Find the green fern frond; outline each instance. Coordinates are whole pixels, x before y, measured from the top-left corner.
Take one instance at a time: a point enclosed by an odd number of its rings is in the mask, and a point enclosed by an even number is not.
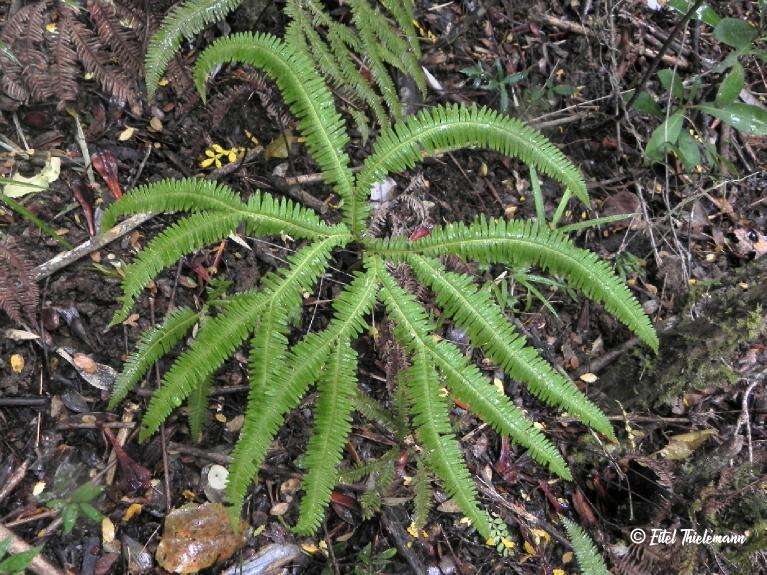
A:
[[[270,194],[258,191],[253,194],[246,204],[227,186],[198,178],[187,178],[180,180],[164,180],[135,188],[106,210],[102,219],[102,228],[107,229],[112,227],[120,216],[137,213],[212,212],[235,215],[245,223],[248,233],[255,235],[289,235],[295,238],[319,239],[341,231],[342,226],[331,226],[323,222],[314,211],[285,198],[276,198]]]
[[[146,82],[149,98],[153,97],[161,79],[168,65],[178,52],[183,38],[191,39],[206,27],[222,20],[239,6],[244,0],[189,0],[174,7],[164,19],[158,31],[153,35],[148,44],[145,64]]]
[[[346,45],[337,31],[328,32],[327,39],[323,38],[314,25],[318,18],[312,18],[306,12],[300,0],[290,0],[286,3],[285,10],[291,21],[286,31],[285,40],[298,51],[309,55],[323,76],[347,98],[354,102],[363,102],[372,110],[381,126],[389,125],[389,120],[380,99],[368,81],[359,71]]]
[[[366,394],[358,390],[352,401],[354,409],[370,422],[376,423],[397,435],[399,439],[404,439],[408,432],[405,421],[400,421],[405,418],[398,417],[394,414],[389,413],[380,402]]]
[[[110,324],[112,326],[119,324],[127,318],[136,298],[160,271],[180,260],[183,256],[226,237],[236,230],[239,220],[238,215],[229,213],[196,213],[173,224],[147,244],[139,253],[132,263],[125,267],[125,278],[122,285],[123,294],[119,299],[123,307],[116,312]]]
[[[402,109],[396,87],[380,54],[382,47],[378,40],[376,33],[376,26],[380,24],[376,20],[373,12],[365,0],[351,0],[350,4],[352,9],[354,23],[362,43],[367,49],[364,55],[371,74],[375,81],[392,116],[397,120],[402,118]]]
[[[357,175],[356,191],[361,203],[368,198],[372,185],[392,173],[400,172],[412,167],[423,160],[423,152],[430,154],[465,148],[478,147],[501,153],[507,156],[517,157],[562,184],[587,205],[589,201],[585,183],[579,170],[543,135],[518,120],[501,114],[491,109],[459,105],[448,105],[428,108],[384,131],[377,139],[371,155],[365,160],[363,168]],[[358,213],[357,217],[361,218],[366,215]]]
[[[405,258],[421,281],[433,288],[438,303],[449,317],[465,330],[474,344],[482,349],[512,377],[525,383],[529,388],[532,394],[548,404],[562,408],[586,424],[609,437],[614,438],[611,424],[603,412],[567,379],[559,374],[541,357],[536,349],[525,345],[525,340],[506,319],[489,292],[476,287],[471,277],[446,271],[436,260],[417,255],[411,255]]]
[[[131,264],[126,267],[126,278],[123,284],[122,308],[115,314],[111,325],[116,325],[127,317],[137,296],[162,269],[176,262],[185,255],[228,236],[244,221],[247,233],[255,235],[271,235],[286,234],[292,237],[317,239],[344,235],[345,226],[329,226],[320,220],[315,212],[286,199],[276,199],[268,193],[256,192],[245,205],[225,186],[211,185],[203,180],[188,179],[177,182],[165,181],[141,187],[123,197],[104,216],[111,225],[119,215],[149,210],[166,211],[190,211],[197,212],[171,226],[151,241]]]
[[[318,529],[328,505],[337,475],[337,468],[342,458],[343,450],[351,430],[352,399],[356,392],[356,379],[357,353],[351,346],[351,341],[338,339],[324,372],[320,378],[318,386],[319,395],[316,404],[314,430],[307,447],[306,464],[308,471],[302,482],[303,496],[301,500],[299,520],[293,531],[299,534],[311,535]]]
[[[178,358],[166,375],[160,389],[153,395],[142,423],[140,437],[142,441],[154,433],[174,408],[179,406],[195,387],[203,384],[206,379],[212,375],[246,338],[261,320],[273,299],[282,295],[282,291],[276,290],[274,286],[291,286],[284,289],[297,289],[312,284],[325,268],[331,252],[334,248],[344,243],[344,236],[334,236],[308,245],[288,258],[289,267],[271,273],[263,280],[267,290],[238,294],[230,299],[219,314],[204,324],[187,351]]]
[[[487,513],[479,508],[477,501],[477,492],[468,470],[458,442],[454,435],[450,424],[448,407],[445,398],[441,393],[436,370],[424,348],[417,348],[413,354],[411,367],[400,373],[400,383],[406,387],[413,415],[413,424],[417,428],[419,437],[425,449],[425,457],[450,496],[483,537],[485,539],[491,538],[492,534],[491,520]]]
[[[247,337],[259,320],[266,303],[265,299],[258,291],[248,291],[232,296],[217,316],[209,319],[204,323],[187,350],[179,356],[164,377],[161,386],[153,395],[142,421],[139,438],[142,442],[154,434],[170,413],[184,402],[196,387],[203,385]]]
[[[419,42],[419,38],[414,25],[415,20],[414,9],[414,2],[411,0],[381,0],[381,3],[395,19],[403,32],[409,44],[417,59],[421,58],[421,51]]]
[[[201,442],[204,427],[207,420],[208,402],[212,382],[212,378],[208,377],[199,385],[192,389],[187,402],[188,410],[188,418],[190,434],[194,442]]]
[[[431,486],[431,475],[428,468],[420,456],[417,460],[416,473],[412,482],[414,494],[414,511],[412,524],[414,529],[418,533],[426,526],[433,499],[433,492]]]
[[[355,483],[368,476],[374,473],[378,473],[387,465],[395,460],[400,454],[399,446],[395,446],[376,459],[372,461],[339,471],[337,483],[341,483],[349,485]]]
[[[555,447],[513,403],[486,380],[479,370],[466,359],[457,347],[445,340],[437,341],[428,334],[434,331],[425,310],[412,295],[399,286],[389,274],[383,274],[381,298],[386,306],[387,312],[398,330],[397,336],[408,349],[426,349],[431,355],[432,361],[445,376],[448,387],[458,400],[464,403],[485,422],[498,432],[507,435],[515,442],[527,449],[532,458],[543,465],[547,465],[551,471],[566,479],[572,478],[566,463]]]
[[[216,67],[226,62],[237,62],[247,64],[264,71],[277,85],[290,110],[298,120],[298,127],[305,140],[308,151],[321,170],[325,179],[349,207],[344,210],[354,212],[353,178],[349,163],[349,158],[344,149],[349,140],[342,117],[336,111],[332,95],[306,55],[297,52],[291,47],[272,35],[241,33],[219,39],[204,51],[195,63],[194,78],[198,89],[204,100],[206,92],[205,85],[208,74]]]
[[[561,517],[562,521],[565,527],[583,575],[609,575],[609,571],[601,555],[597,549],[593,541],[579,525],[565,517]]]
[[[233,514],[238,515],[248,488],[263,462],[269,445],[278,432],[286,412],[296,406],[309,387],[315,382],[322,366],[336,342],[341,339],[351,339],[361,332],[365,325],[363,317],[372,309],[378,289],[379,268],[376,262],[371,262],[369,270],[363,275],[358,275],[333,303],[334,316],[327,328],[322,332],[309,334],[292,348],[268,388],[263,390],[263,394],[251,393],[246,411],[245,422],[234,451],[227,490],[227,499],[231,506]]]
[[[362,513],[362,518],[367,521],[376,513],[380,512],[384,497],[395,481],[397,477],[394,459],[389,459],[369,476],[366,487],[366,491],[362,495],[359,500]]]
[[[229,187],[212,181],[195,178],[187,178],[179,180],[166,179],[134,188],[117,202],[111,204],[102,216],[101,227],[105,230],[114,226],[120,216],[131,214],[146,213],[198,212],[209,211],[236,212],[245,210],[245,205]]]
[[[170,312],[163,323],[144,333],[136,349],[127,360],[122,371],[116,380],[108,406],[109,411],[113,409],[122,401],[154,364],[172,349],[192,328],[199,319],[199,314],[190,308],[182,307]]]
[[[564,277],[570,286],[592,299],[602,303],[606,309],[654,350],[658,350],[658,337],[647,315],[629,290],[607,263],[591,252],[578,248],[564,235],[528,221],[518,221],[488,220],[484,216],[468,226],[462,223],[452,224],[435,228],[431,235],[413,242],[400,239],[373,242],[378,252],[398,259],[413,253],[434,256],[451,253],[485,263],[500,263],[515,266],[538,266]]]
[[[401,32],[388,25],[384,25],[386,21],[383,15],[377,10],[368,7],[365,12],[371,22],[376,22],[373,29],[378,39],[376,45],[382,59],[390,65],[413,79],[422,96],[426,97],[427,89],[425,75],[418,60],[420,56],[413,49],[413,44],[417,45],[417,40],[413,43],[414,35],[407,39],[401,37]],[[414,33],[412,13],[410,19],[405,13],[405,18],[409,24],[403,31],[409,30]],[[397,4],[404,9],[395,11],[401,16],[406,8],[406,3],[389,1],[389,5]],[[398,24],[402,23],[397,19]]]

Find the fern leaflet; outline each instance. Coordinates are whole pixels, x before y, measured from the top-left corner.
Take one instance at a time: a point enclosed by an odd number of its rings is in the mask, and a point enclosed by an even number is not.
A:
[[[337,469],[342,457],[342,452],[351,431],[351,422],[352,400],[356,392],[356,377],[357,354],[347,339],[339,339],[335,344],[324,372],[320,377],[318,388],[319,393],[315,411],[316,415],[313,434],[307,447],[306,467],[308,471],[303,480],[302,487],[304,494],[301,500],[299,521],[294,530],[297,534],[312,535],[319,526],[330,500],[331,493],[338,475]]]
[[[199,314],[190,308],[181,307],[169,313],[164,322],[144,334],[135,352],[128,358],[122,371],[116,380],[108,406],[110,410],[114,409],[127,395],[156,362],[169,352],[192,328],[199,319]]]
[[[492,300],[489,292],[480,290],[475,286],[471,277],[448,272],[435,260],[417,255],[409,255],[407,260],[420,280],[434,289],[438,303],[453,320],[466,331],[475,345],[483,349],[512,377],[525,382],[535,396],[551,405],[559,406],[586,424],[609,437],[614,438],[612,426],[601,410],[596,406],[569,381],[553,370],[534,348],[525,345],[525,340],[503,316],[502,310]]]
[[[219,39],[202,53],[195,64],[194,77],[199,91],[205,100],[205,84],[208,74],[216,67],[226,62],[240,62],[263,70],[277,85],[290,110],[298,119],[298,127],[305,139],[308,151],[320,168],[327,182],[334,186],[336,193],[352,207],[344,210],[354,212],[353,178],[349,163],[349,158],[344,149],[349,140],[343,120],[335,108],[332,95],[306,55],[297,52],[290,46],[272,35],[242,33]]]
[[[246,419],[234,451],[227,490],[227,499],[232,506],[233,513],[239,514],[248,487],[263,461],[270,443],[275,436],[283,420],[284,414],[295,406],[315,379],[332,348],[339,339],[355,337],[364,327],[363,317],[372,309],[378,288],[378,269],[373,264],[366,274],[358,276],[334,302],[334,318],[323,332],[309,334],[292,348],[270,385],[262,394],[252,392],[246,411]]]
[[[593,541],[579,525],[566,517],[561,517],[562,521],[565,527],[572,546],[574,550],[583,575],[609,575],[609,571],[601,555],[598,551]]]
[[[191,39],[207,26],[224,19],[227,14],[234,11],[244,0],[188,0],[172,9],[164,19],[160,28],[151,39],[148,45],[145,64],[146,84],[149,97],[152,98],[169,63],[175,56],[184,38]]]
[[[376,241],[376,248],[383,254],[399,259],[413,253],[433,256],[451,253],[473,260],[488,263],[500,263],[516,266],[539,266],[564,277],[571,286],[588,297],[604,304],[606,309],[634,332],[643,341],[657,351],[658,339],[651,322],[629,290],[615,274],[607,263],[591,252],[576,247],[562,234],[549,230],[530,221],[515,221],[489,220],[483,217],[468,226],[460,223],[435,228],[430,235],[413,242],[399,239]]]

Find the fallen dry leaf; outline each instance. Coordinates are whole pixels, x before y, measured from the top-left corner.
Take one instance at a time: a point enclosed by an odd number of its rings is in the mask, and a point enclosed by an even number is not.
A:
[[[166,516],[162,538],[157,548],[156,559],[165,570],[175,573],[194,573],[231,557],[244,543],[243,531],[247,524],[243,522],[239,533],[235,533],[230,522],[229,517],[224,506],[217,503],[206,503],[201,505],[189,504],[173,510]]]
[[[669,442],[667,446],[661,449],[660,453],[662,457],[668,460],[680,460],[688,457],[699,447],[708,440],[709,437],[716,435],[716,431],[712,429],[703,430],[676,435],[669,438]]]
[[[23,356],[19,354],[13,354],[10,358],[10,366],[13,373],[21,373],[23,370],[25,365],[25,361]]]
[[[73,357],[73,365],[79,370],[86,373],[91,375],[96,373],[98,369],[97,363],[93,359],[86,355],[81,353],[76,353]]]

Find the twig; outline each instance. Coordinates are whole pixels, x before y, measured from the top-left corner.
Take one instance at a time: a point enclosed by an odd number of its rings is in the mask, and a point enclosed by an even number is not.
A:
[[[61,571],[38,554],[32,560],[28,566],[27,569],[38,575],[64,575]],[[27,551],[32,547],[18,537],[10,530],[0,524],[0,540],[10,539],[11,542],[8,550],[11,554],[15,554]]]
[[[7,397],[5,398],[0,398],[0,407],[31,407],[44,408],[48,403],[48,398],[32,397]]]
[[[636,46],[634,49],[641,55],[654,59],[654,66],[651,71],[656,70],[659,60],[671,65],[683,69],[689,68],[689,63],[684,57],[665,54],[669,47],[677,31],[676,27],[669,35],[669,39],[657,52],[645,46]],[[561,29],[592,38],[598,38],[596,33],[583,25],[546,14],[537,18],[542,22]],[[698,5],[703,1],[698,0]]]
[[[741,413],[738,419],[734,435],[737,435],[742,427],[745,426],[749,458],[749,463],[753,463],[753,451],[751,425],[748,403],[752,391],[767,374],[767,369],[765,371],[757,375],[755,379],[748,387],[744,393],[741,403]]]
[[[635,102],[644,87],[649,79],[655,72],[659,64],[663,59],[666,52],[670,47],[679,31],[685,26],[690,19],[697,11],[703,2],[703,0],[696,0],[685,14],[670,31],[666,40],[660,48],[649,67],[634,87],[633,94],[623,108],[625,110],[629,110]],[[673,65],[679,68],[685,68],[686,66],[682,66],[681,62],[677,62]]]
[[[68,109],[68,111],[75,121],[75,140],[80,148],[85,168],[87,178],[91,188],[95,189],[96,185],[91,159],[85,136],[78,113],[72,109]]]
[[[30,460],[25,460],[7,479],[5,485],[0,490],[0,502],[2,502],[17,486],[24,478],[28,469],[30,464]]]
[[[61,253],[33,269],[33,276],[35,281],[39,281],[66,267],[72,263],[110,243],[126,234],[152,218],[155,214],[137,214],[127,219],[105,232],[90,239],[71,250]]]
[[[627,351],[636,346],[639,342],[638,338],[633,337],[628,340],[616,348],[589,362],[588,366],[582,369],[578,373],[579,376],[587,372],[598,373],[612,363]]]
[[[391,537],[400,554],[404,557],[414,574],[419,575],[427,575],[427,569],[420,559],[413,551],[401,523],[395,518],[393,509],[384,509],[381,518],[382,523],[386,531]]]

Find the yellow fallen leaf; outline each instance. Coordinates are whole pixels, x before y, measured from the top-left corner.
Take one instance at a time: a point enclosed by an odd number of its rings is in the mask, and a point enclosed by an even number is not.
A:
[[[33,487],[32,494],[36,497],[40,495],[44,490],[46,486],[46,482],[42,481],[38,481]]]
[[[135,516],[141,513],[143,506],[138,503],[132,503],[128,508],[122,518],[122,522],[127,522],[131,520]]]
[[[227,421],[227,419],[225,415],[221,413],[216,413],[214,417],[218,422],[222,423],[226,423]]]
[[[525,540],[523,546],[526,553],[530,555],[535,555],[536,553],[535,547],[529,542]]]
[[[115,527],[113,523],[110,519],[111,518],[104,516],[101,523],[102,539],[103,543],[107,544],[113,542],[115,538]]]
[[[573,561],[574,556],[573,552],[569,551],[566,552],[562,554],[562,561],[564,564],[568,564]]]
[[[564,570],[560,569],[557,568],[552,571],[552,575],[566,575],[566,573]]]
[[[596,382],[598,378],[595,374],[589,372],[587,373],[581,374],[579,378],[586,383],[592,383]]]
[[[660,451],[661,456],[669,460],[680,460],[688,457],[698,448],[709,439],[708,438],[717,434],[715,430],[711,429],[706,429],[687,433],[670,436],[668,445]]]
[[[19,354],[13,354],[10,358],[9,362],[12,371],[17,374],[22,372],[25,366],[25,361],[23,356]]]
[[[159,118],[155,117],[152,117],[149,122],[149,127],[150,131],[159,132],[163,131],[163,126],[162,122]]]
[[[118,140],[121,141],[126,141],[130,139],[134,134],[135,134],[136,130],[134,127],[127,126],[118,136]]]
[[[288,132],[284,136],[280,136],[275,139],[266,146],[264,154],[267,159],[274,158],[287,158],[289,154],[289,150],[291,145],[299,141],[299,139]]]

